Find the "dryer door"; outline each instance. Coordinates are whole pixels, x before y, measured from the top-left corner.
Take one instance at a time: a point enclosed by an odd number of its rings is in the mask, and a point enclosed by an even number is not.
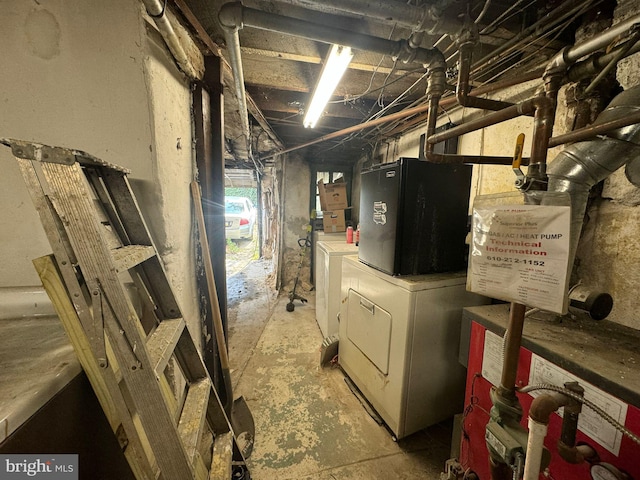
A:
[[[348,296],[348,305],[349,317],[347,327],[347,337],[376,367],[383,374],[388,375],[392,315],[386,311],[351,289]]]

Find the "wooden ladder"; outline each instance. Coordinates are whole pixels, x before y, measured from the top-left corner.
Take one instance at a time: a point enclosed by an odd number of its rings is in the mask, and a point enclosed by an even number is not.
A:
[[[196,479],[214,479],[249,478],[249,473],[226,414],[181,312],[128,180],[126,169],[107,163],[84,152],[14,140],[0,139],[0,143],[11,146],[54,253],[53,257],[44,257],[34,262],[97,395],[118,438],[136,478],[173,480]]]

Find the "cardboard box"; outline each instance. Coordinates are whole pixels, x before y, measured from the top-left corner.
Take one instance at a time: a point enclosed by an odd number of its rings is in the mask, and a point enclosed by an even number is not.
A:
[[[343,210],[348,208],[348,205],[346,189],[346,182],[338,180],[338,181],[328,184],[324,184],[322,180],[318,180],[318,186],[321,208],[324,211],[334,212],[338,210]]]
[[[325,233],[333,233],[344,232],[346,231],[345,212],[344,210],[335,210],[333,211],[323,211],[323,228]]]

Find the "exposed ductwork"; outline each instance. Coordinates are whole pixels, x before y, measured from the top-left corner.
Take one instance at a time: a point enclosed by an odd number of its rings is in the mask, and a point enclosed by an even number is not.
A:
[[[599,137],[592,140],[573,144],[564,149],[548,166],[549,191],[566,192],[570,193],[572,211],[570,257],[570,265],[573,263],[581,231],[589,193],[592,187],[632,160],[640,156],[640,125],[636,124],[609,132],[605,137]],[[596,119],[594,126],[640,113],[640,85],[620,93]]]

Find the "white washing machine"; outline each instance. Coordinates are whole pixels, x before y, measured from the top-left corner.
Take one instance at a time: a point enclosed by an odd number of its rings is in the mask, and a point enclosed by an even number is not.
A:
[[[328,337],[338,333],[338,325],[337,316],[340,310],[340,295],[342,271],[342,258],[346,255],[353,255],[358,253],[358,247],[353,244],[332,241],[326,242],[317,242],[315,262],[316,284],[316,319],[324,337]]]
[[[319,230],[314,230],[313,235],[312,252],[313,266],[312,281],[314,286],[317,286],[316,262],[317,252],[317,242],[337,242],[346,243],[346,232],[332,233]]]
[[[489,303],[489,299],[466,291],[466,272],[400,277],[393,277],[367,266],[359,261],[357,256],[344,256],[342,264],[342,278],[339,332],[339,362],[344,370],[398,439],[446,419],[463,410],[465,383],[465,369],[458,361],[462,307]]]

